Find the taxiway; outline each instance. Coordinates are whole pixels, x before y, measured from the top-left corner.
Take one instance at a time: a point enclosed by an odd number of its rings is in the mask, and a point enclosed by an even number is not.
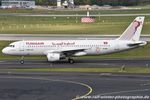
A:
[[[0,100],[28,100],[26,99],[33,100],[75,100],[79,98],[83,98],[80,100],[86,100],[87,96],[89,98],[90,96],[90,100],[95,100],[94,97],[97,100],[103,100],[102,97],[105,96],[115,96],[113,97],[120,96],[126,97],[131,96],[142,96],[148,98],[146,99],[140,99],[143,100],[148,100],[150,95],[150,76],[148,75],[141,75],[141,77],[134,75],[115,75],[109,74],[111,75],[106,75],[98,73],[92,74],[94,73],[30,73],[13,73],[15,72],[9,73],[2,73],[1,71],[0,78]],[[107,98],[107,100],[114,100],[114,98]],[[115,100],[119,100],[121,99],[117,99]]]
[[[0,14],[0,16],[23,16],[32,17],[30,16],[34,17],[32,16],[37,17],[79,17],[88,16],[85,14],[25,14],[21,13],[19,14],[15,13],[17,14],[13,13],[15,14],[6,13],[4,14]],[[141,13],[137,14],[91,14],[90,16],[94,17],[105,16],[150,16],[150,14],[148,13]]]
[[[99,39],[106,39],[104,40],[108,39],[109,40],[118,38],[120,35],[67,35],[65,34],[61,35],[63,34],[59,35],[61,34],[56,35],[48,34],[41,34],[43,35],[39,34],[0,34],[0,40],[12,41],[23,40],[77,40],[75,39],[79,40],[92,39],[96,40],[94,39],[98,40]],[[140,38],[140,40],[145,41],[150,41],[150,35],[142,35]]]
[[[25,60],[25,63],[24,64],[20,64],[19,60],[4,60],[0,61],[0,69],[13,68],[52,68],[50,67],[55,68],[92,68],[109,67],[123,67],[121,66],[130,67],[150,67],[150,60],[149,58],[141,59],[109,59],[99,58],[101,59],[96,58],[88,59],[89,58],[81,59],[76,58],[74,64],[69,64],[67,61],[67,60],[55,62],[53,63],[48,62],[45,60]]]
[[[76,100],[80,98],[84,100],[89,100],[88,97],[91,100],[114,100],[115,97],[126,97],[125,99],[129,97],[138,97],[136,96],[144,97],[140,100],[146,100],[150,99],[150,75],[146,74],[126,74],[104,73],[81,73],[66,72],[68,73],[62,72],[14,72],[10,69],[19,68],[51,68],[49,67],[58,68],[78,68],[83,67],[81,68],[92,67],[90,68],[99,67],[114,67],[118,66],[119,67],[123,65],[132,67],[136,66],[141,67],[149,67],[150,61],[150,59],[99,59],[93,58],[95,59],[76,59],[76,63],[74,64],[69,64],[65,61],[62,61],[51,64],[49,62],[42,60],[38,61],[34,60],[26,61],[25,64],[21,65],[17,60],[1,61],[0,62],[0,100],[28,100],[26,99],[33,100]],[[107,99],[102,99],[105,97]],[[120,100],[119,98],[115,100]]]

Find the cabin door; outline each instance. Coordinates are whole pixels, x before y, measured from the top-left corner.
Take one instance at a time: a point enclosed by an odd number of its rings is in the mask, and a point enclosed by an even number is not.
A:
[[[24,42],[20,42],[20,48],[19,46],[20,50],[20,53],[23,54],[24,54]]]

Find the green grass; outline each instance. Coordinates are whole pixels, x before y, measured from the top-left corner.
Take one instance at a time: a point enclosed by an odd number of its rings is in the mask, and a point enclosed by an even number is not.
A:
[[[63,10],[54,10],[38,9],[27,9],[29,10],[25,9],[2,9],[4,10],[0,9],[0,13],[21,13],[36,14],[86,14],[86,10],[71,10],[67,9]],[[106,10],[107,9],[103,10],[90,10],[90,13],[93,14],[100,14],[98,13],[103,14],[131,14],[135,13],[133,14],[138,13],[150,13],[150,6],[148,5],[146,6],[132,6],[128,8],[133,8],[133,9],[125,10],[121,10],[117,9],[119,10],[114,9]],[[140,9],[134,9],[135,8],[142,8]]]
[[[80,22],[80,18],[82,17],[55,17],[57,18],[51,17],[27,17],[5,16],[0,16],[0,33],[7,34],[15,33],[20,34],[60,34],[121,34],[129,25],[133,20],[136,17],[100,17],[96,17],[96,22],[91,24],[84,24]],[[147,16],[145,20],[144,27],[142,33],[143,34],[150,34],[149,30],[150,24],[150,16]]]
[[[1,69],[1,71],[5,71],[18,72],[83,72],[88,73],[86,72],[95,73],[100,73],[98,72],[103,73],[132,73],[136,74],[134,73],[143,74],[150,74],[150,68],[136,67],[126,67],[123,71],[121,67],[120,68],[118,67],[114,67],[112,68],[42,68],[26,69]]]
[[[144,6],[130,6],[130,8],[134,8],[145,9],[150,9],[150,5],[146,5]]]
[[[77,57],[76,59],[80,59],[91,58],[95,58],[99,59],[103,58],[101,59],[106,58],[106,59],[109,58],[132,58],[130,59],[135,58],[150,58],[150,54],[149,52],[150,48],[150,44],[147,45],[143,47],[138,48],[131,50],[118,53],[106,55],[92,56]],[[13,60],[11,59],[16,60],[14,59],[18,60],[22,57],[14,56],[9,56],[2,54],[1,50],[5,47],[10,43],[13,41],[0,41],[0,60]],[[40,59],[45,60],[47,59],[46,56],[29,56],[25,57],[25,61],[27,59]]]

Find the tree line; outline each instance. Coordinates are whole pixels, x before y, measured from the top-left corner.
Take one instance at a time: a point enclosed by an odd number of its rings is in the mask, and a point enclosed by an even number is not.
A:
[[[118,6],[130,6],[145,5],[150,4],[150,0],[74,0],[76,6],[77,5],[97,5],[101,6],[105,5]],[[50,5],[55,6],[56,5],[56,1],[58,0],[35,0],[37,6],[38,5],[43,5],[47,6]],[[63,2],[66,0],[61,0]],[[0,0],[1,1],[3,0]]]

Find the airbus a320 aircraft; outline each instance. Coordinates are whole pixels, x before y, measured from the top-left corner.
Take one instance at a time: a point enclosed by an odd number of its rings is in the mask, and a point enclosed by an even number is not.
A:
[[[123,33],[120,37],[114,40],[44,40],[20,41],[11,43],[8,47],[4,48],[2,51],[4,54],[21,56],[34,55],[43,55],[47,56],[48,61],[51,62],[58,61],[62,59],[68,59],[69,64],[70,63],[74,63],[74,60],[71,58],[74,57],[89,55],[97,55],[114,53],[127,50],[130,49],[136,48],[147,44],[147,42],[145,41],[139,41],[140,36],[141,32],[143,26],[144,18],[143,16],[140,16],[136,18],[135,19]],[[22,58],[20,62],[22,65],[24,62],[24,60]]]

